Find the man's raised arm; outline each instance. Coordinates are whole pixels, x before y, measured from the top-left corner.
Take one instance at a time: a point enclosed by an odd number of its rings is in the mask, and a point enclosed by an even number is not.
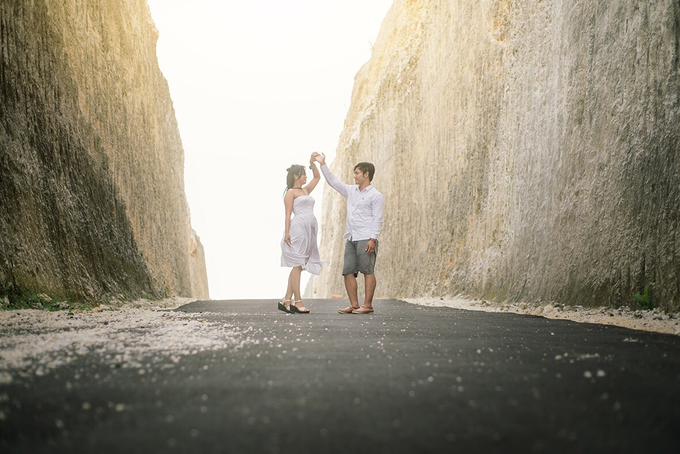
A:
[[[332,173],[328,167],[325,162],[325,155],[320,154],[315,158],[320,163],[321,167],[320,168],[328,184],[342,195],[347,198],[349,193],[350,186],[338,180],[336,176]]]

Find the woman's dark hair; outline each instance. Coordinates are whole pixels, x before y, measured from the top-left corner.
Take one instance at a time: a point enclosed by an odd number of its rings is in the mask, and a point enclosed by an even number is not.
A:
[[[306,174],[305,167],[301,165],[293,165],[287,169],[288,174],[287,175],[287,189],[293,188],[295,181],[294,175],[300,176]]]

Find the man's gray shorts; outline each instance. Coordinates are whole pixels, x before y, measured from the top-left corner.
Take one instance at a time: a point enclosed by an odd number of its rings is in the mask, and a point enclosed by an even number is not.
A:
[[[355,241],[347,240],[344,254],[343,275],[353,274],[357,276],[359,272],[370,275],[374,274],[375,263],[378,250],[378,241],[375,242],[375,251],[369,255],[365,250],[369,240],[365,240]]]

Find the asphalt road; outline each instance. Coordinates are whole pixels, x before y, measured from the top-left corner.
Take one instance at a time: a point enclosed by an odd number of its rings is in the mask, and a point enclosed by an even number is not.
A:
[[[175,368],[158,366],[141,376],[136,370],[113,368],[88,355],[50,375],[0,387],[5,418],[0,419],[0,453],[54,452],[343,453],[500,452],[504,453],[607,452],[680,453],[680,337],[514,314],[478,312],[419,306],[391,300],[377,300],[375,315],[340,315],[335,312],[346,302],[334,300],[307,300],[310,315],[289,315],[276,310],[276,301],[199,301],[177,309],[239,327],[250,339],[239,348],[198,353],[182,358]]]

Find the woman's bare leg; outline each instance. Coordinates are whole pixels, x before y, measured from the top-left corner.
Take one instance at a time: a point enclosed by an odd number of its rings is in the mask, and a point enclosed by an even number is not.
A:
[[[285,295],[283,304],[287,307],[289,306],[292,300],[293,295],[297,288],[297,293],[299,293],[301,267],[293,267],[290,272],[288,280],[286,293]],[[300,269],[297,273],[297,284],[295,283],[296,277],[295,278],[296,269]],[[288,304],[285,303],[288,302]]]
[[[294,300],[301,300],[302,296],[300,290],[300,286],[302,267],[298,265],[297,267],[293,267],[289,276],[289,285],[287,294],[287,298],[290,299],[291,296],[295,296]]]

